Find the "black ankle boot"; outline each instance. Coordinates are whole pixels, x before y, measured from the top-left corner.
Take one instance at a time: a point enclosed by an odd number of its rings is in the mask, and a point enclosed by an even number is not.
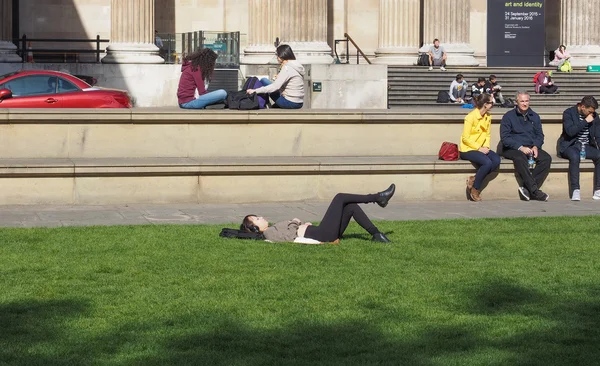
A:
[[[384,243],[390,243],[391,241],[382,233],[377,233],[372,236],[372,241]]]
[[[377,193],[378,197],[376,201],[377,204],[381,207],[386,207],[389,201],[394,194],[395,192],[395,184],[391,184],[389,188],[384,191]]]

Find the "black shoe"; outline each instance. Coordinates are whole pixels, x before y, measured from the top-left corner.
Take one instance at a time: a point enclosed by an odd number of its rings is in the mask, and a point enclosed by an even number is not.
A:
[[[394,194],[395,192],[395,184],[391,184],[389,188],[384,191],[377,193],[378,197],[376,201],[377,204],[381,207],[386,207],[389,201]]]
[[[530,200],[530,192],[524,187],[519,187],[518,189],[519,195],[521,200],[528,201]]]
[[[372,240],[372,241],[384,243],[390,243],[391,241],[382,233],[377,233],[373,235]]]
[[[540,201],[547,202],[549,198],[549,195],[545,193],[538,189],[538,190],[533,193],[531,197],[532,197],[532,199]]]

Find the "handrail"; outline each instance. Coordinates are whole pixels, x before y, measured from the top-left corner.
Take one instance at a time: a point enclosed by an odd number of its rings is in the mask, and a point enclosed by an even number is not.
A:
[[[95,49],[57,49],[39,48],[31,49],[32,52],[49,53],[54,52],[58,54],[65,53],[94,53],[96,56],[96,62],[100,62],[100,54],[106,52],[100,48],[100,43],[109,43],[109,39],[101,39],[98,34],[95,39],[62,39],[40,38],[28,38],[25,34],[20,38],[16,38],[12,40],[17,46],[17,53],[20,54],[24,64],[26,61],[26,55],[29,50],[28,47],[28,42],[39,42],[44,43],[48,42],[55,43],[95,43]]]
[[[357,50],[357,65],[359,62],[359,54],[363,56],[363,58],[369,63],[367,64],[371,64],[371,62],[369,59],[360,48],[356,43],[348,34],[349,33],[344,33],[344,37],[346,37],[354,46]]]

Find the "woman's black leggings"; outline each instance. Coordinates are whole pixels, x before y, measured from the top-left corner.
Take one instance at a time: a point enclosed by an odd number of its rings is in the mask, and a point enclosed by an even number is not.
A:
[[[338,193],[333,199],[319,225],[308,226],[305,233],[305,237],[317,240],[323,242],[331,242],[336,240],[343,234],[349,223],[351,218],[354,218],[357,223],[372,235],[378,233],[379,231],[367,216],[363,210],[356,204],[361,203],[369,203],[374,202],[379,198],[377,194],[362,195]]]

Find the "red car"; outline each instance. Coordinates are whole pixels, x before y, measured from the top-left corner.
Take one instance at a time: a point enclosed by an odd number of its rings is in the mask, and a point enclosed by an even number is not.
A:
[[[0,76],[0,108],[131,108],[132,104],[129,95],[124,91],[94,87],[82,80],[72,75],[62,72],[43,70],[22,70]]]

